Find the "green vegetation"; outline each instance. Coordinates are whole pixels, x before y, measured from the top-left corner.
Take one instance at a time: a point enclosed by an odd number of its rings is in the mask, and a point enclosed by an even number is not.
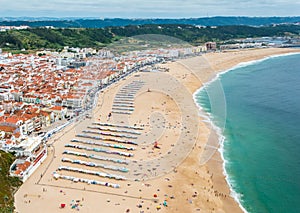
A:
[[[209,41],[214,41],[219,42],[232,39],[269,36],[299,36],[300,32],[300,25],[282,25],[258,27],[244,26],[229,26],[209,27],[203,28],[191,25],[165,24],[167,25],[136,25],[121,27],[110,27],[98,29],[94,28],[61,28],[57,29],[41,28],[33,28],[25,30],[13,30],[4,32],[0,32],[0,48],[15,50],[26,49],[26,50],[49,49],[60,49],[64,46],[77,47],[86,47],[101,48],[121,39],[125,37],[129,37],[146,34],[160,34],[175,37],[189,43],[196,45]]]
[[[4,213],[13,212],[14,206],[14,193],[19,186],[21,185],[21,181],[17,178],[9,176],[9,168],[15,159],[15,158],[12,154],[1,151],[0,152],[0,213]]]
[[[24,49],[28,50],[37,49],[41,49],[45,48],[50,49],[59,49],[64,46],[81,47],[102,47],[112,41],[112,35],[107,30],[101,29],[58,29],[36,28],[25,30],[16,30],[8,31],[0,33],[0,47],[4,48],[13,49]]]

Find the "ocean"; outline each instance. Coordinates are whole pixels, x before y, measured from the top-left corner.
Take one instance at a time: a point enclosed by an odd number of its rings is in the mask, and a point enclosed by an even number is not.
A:
[[[300,213],[300,207],[300,54],[288,54],[242,64],[225,72],[197,92],[194,97],[198,105],[209,114],[210,118],[222,135],[221,150],[225,163],[225,172],[234,197],[247,212],[259,213],[270,212],[277,212]],[[225,97],[220,100],[220,93]],[[218,109],[223,107],[223,112]]]

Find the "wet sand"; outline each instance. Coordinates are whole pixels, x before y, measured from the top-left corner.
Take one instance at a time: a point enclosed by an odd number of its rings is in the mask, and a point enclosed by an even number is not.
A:
[[[112,85],[100,94],[98,103],[92,114],[92,118],[83,118],[56,135],[49,142],[49,157],[21,187],[15,195],[17,212],[25,213],[30,212],[72,212],[76,211],[85,212],[234,212],[242,212],[238,205],[230,195],[230,191],[223,174],[222,160],[218,151],[218,137],[197,107],[193,100],[193,93],[206,82],[210,80],[219,72],[234,66],[239,63],[259,59],[270,55],[285,53],[298,50],[284,49],[262,49],[258,50],[234,51],[219,53],[211,53],[201,56],[158,65],[169,68],[169,72],[143,72],[136,73],[117,83]],[[53,172],[63,175],[121,185],[117,188],[61,179],[53,179]],[[126,180],[117,180],[113,178],[101,177],[96,175],[57,169],[61,166],[125,177]],[[127,168],[128,172],[123,172],[100,167],[91,167],[76,163],[62,162],[63,158],[95,163],[116,168]],[[101,156],[107,161],[62,153],[66,150],[81,153],[86,153],[90,156]],[[91,148],[102,148],[101,153],[76,147],[66,147],[66,143]],[[96,146],[85,143],[71,142],[74,138],[78,140],[89,141],[100,144]],[[92,137],[100,137],[106,140],[98,140],[87,137],[78,137],[77,134],[85,134]],[[135,150],[129,150],[111,147],[120,144],[121,140],[123,146]],[[128,164],[122,164],[106,160],[112,158],[124,161]],[[127,103],[119,103],[121,99],[128,99]],[[100,126],[99,123],[108,124],[114,126]],[[119,154],[122,153],[134,155],[129,157]],[[66,208],[59,208],[62,203],[66,204]],[[128,93],[133,94],[127,98],[123,96]],[[99,133],[86,133],[92,130]],[[158,148],[153,147],[156,140]],[[102,152],[104,149],[113,153]],[[123,111],[129,114],[118,114]],[[116,138],[120,142],[111,141]],[[129,141],[134,144],[124,144]],[[90,129],[95,127],[103,129]]]

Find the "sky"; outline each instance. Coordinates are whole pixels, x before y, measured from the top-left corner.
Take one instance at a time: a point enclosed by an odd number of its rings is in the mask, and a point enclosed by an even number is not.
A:
[[[300,16],[300,0],[47,0],[43,1],[39,0],[0,0],[0,17],[19,17],[23,16],[34,17],[85,17],[108,18],[183,18],[221,16]]]

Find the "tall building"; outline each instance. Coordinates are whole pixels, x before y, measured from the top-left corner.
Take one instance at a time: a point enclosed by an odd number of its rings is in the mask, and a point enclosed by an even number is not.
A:
[[[216,49],[216,42],[206,42],[205,44],[207,51],[215,51]]]

